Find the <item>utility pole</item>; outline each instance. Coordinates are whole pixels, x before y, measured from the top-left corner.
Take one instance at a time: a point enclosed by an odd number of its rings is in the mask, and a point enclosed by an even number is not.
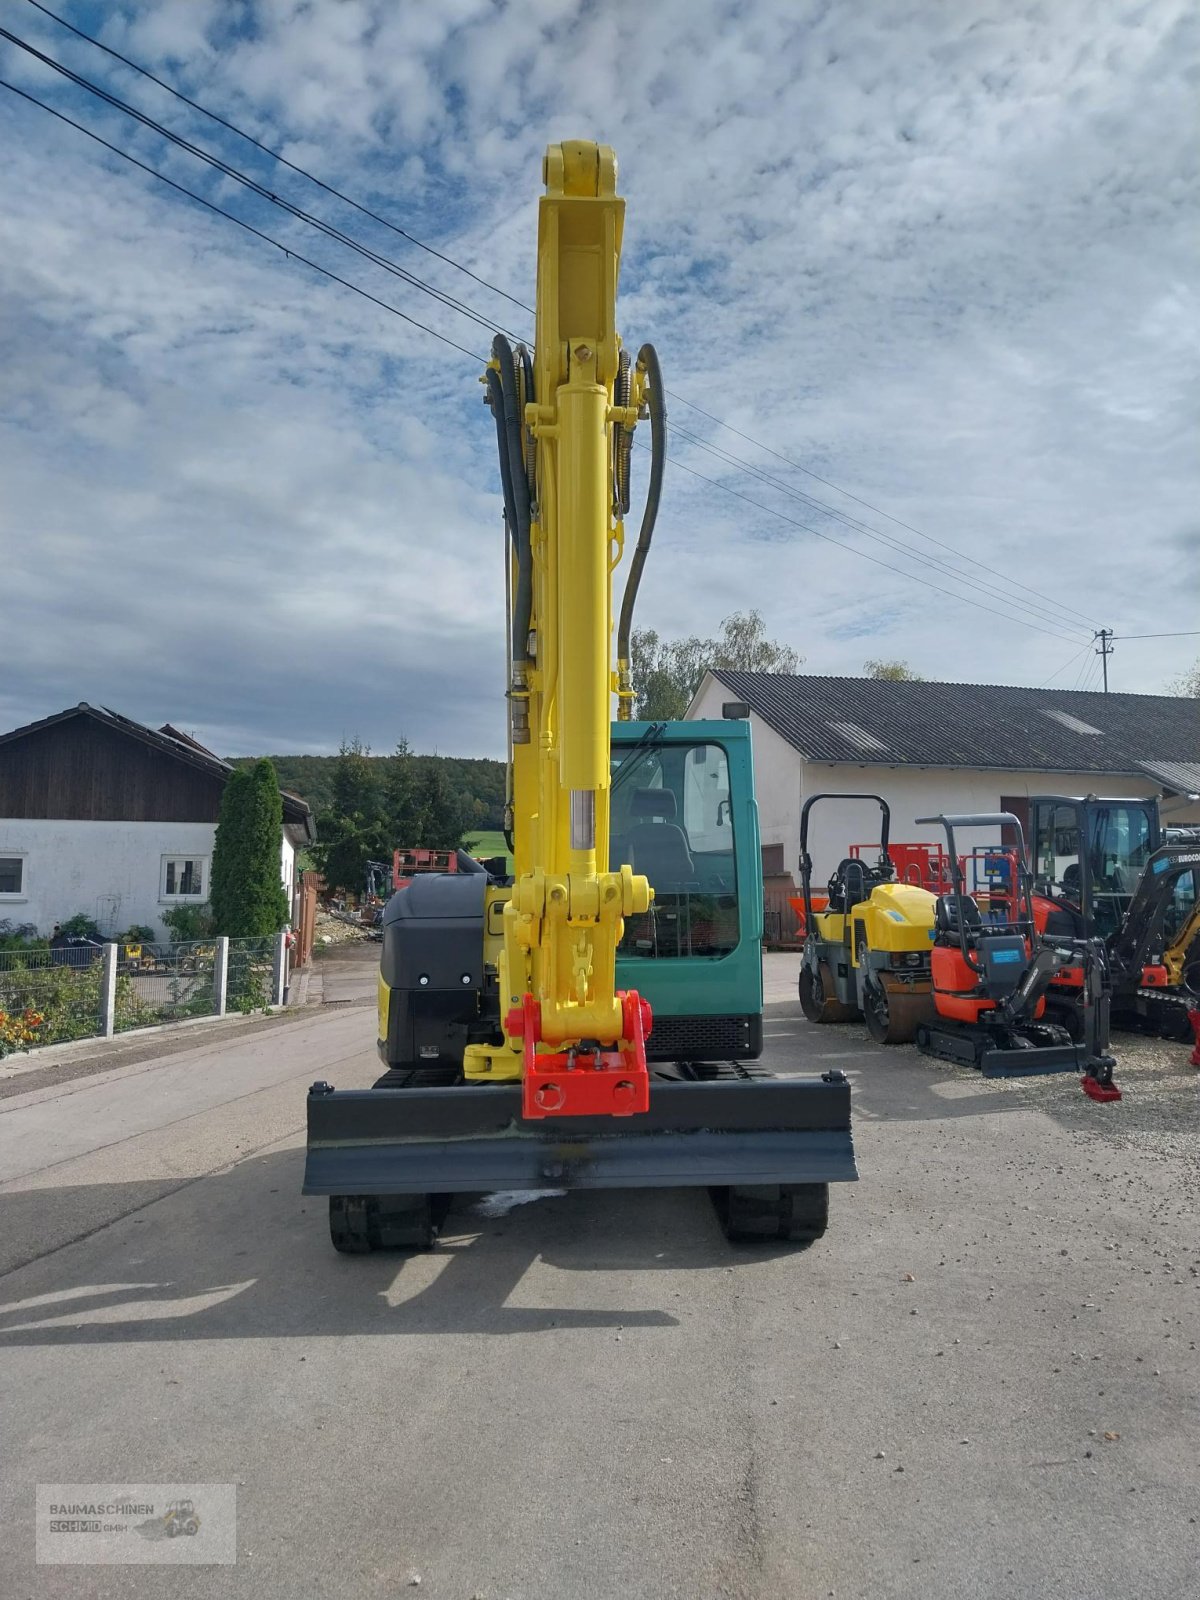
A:
[[[1107,658],[1113,651],[1113,633],[1111,629],[1103,628],[1093,634],[1093,640],[1100,640],[1100,646],[1095,653],[1101,656],[1103,667],[1103,693],[1108,694],[1108,677]]]

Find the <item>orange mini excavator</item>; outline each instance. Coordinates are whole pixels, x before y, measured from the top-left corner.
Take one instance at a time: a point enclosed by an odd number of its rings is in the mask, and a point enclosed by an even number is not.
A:
[[[935,1019],[917,1027],[916,1042],[921,1051],[978,1068],[987,1076],[1076,1070],[1086,1094],[1099,1101],[1121,1098],[1113,1079],[1114,1058],[1108,1052],[1109,1022],[1108,968],[1103,942],[1093,937],[1051,937],[1038,932],[1035,921],[1031,879],[1020,821],[1011,812],[923,817],[918,823],[943,827],[953,879],[953,892],[937,897],[931,966]],[[1012,867],[1011,896],[1002,910],[984,915],[966,888],[955,830],[1011,829],[1017,845],[1007,853]],[[1079,1038],[1066,1025],[1046,1018],[1046,995],[1057,973],[1068,967],[1080,972]]]

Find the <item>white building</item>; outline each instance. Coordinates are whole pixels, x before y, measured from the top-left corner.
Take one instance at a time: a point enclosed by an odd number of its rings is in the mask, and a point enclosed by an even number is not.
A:
[[[1200,824],[1200,699],[951,683],[732,672],[707,673],[687,713],[689,718],[721,718],[735,702],[750,709],[765,872],[790,872],[799,882],[800,814],[804,800],[820,792],[881,794],[892,810],[891,841],[938,843],[938,829],[917,826],[916,818],[941,813],[1013,812],[1027,830],[1031,795],[1159,797],[1163,823]],[[847,800],[814,807],[810,837],[814,886],[822,886],[852,844],[874,845],[879,841],[879,808]],[[961,848],[996,845],[994,833],[962,837]]]
[[[106,709],[83,704],[0,736],[0,925],[33,926],[41,935],[80,912],[95,920],[102,934],[114,936],[135,925],[147,925],[163,938],[162,914],[173,906],[204,903],[208,899],[210,866],[221,797],[232,767],[169,724],[155,731]],[[311,813],[305,801],[284,792],[279,876],[292,902],[296,850],[315,838]]]

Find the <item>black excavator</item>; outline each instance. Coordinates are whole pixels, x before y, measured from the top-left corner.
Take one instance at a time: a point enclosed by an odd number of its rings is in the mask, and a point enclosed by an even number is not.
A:
[[[1190,1037],[1188,1014],[1200,998],[1200,831],[1162,828],[1157,799],[1044,796],[1031,798],[1035,868],[1033,907],[1037,930],[1048,937],[1103,940],[1111,984],[1113,1021],[1120,1026],[1140,1028],[1182,1040]],[[1056,977],[1048,996],[1050,1010],[1076,1032],[1081,975],[1070,967]]]

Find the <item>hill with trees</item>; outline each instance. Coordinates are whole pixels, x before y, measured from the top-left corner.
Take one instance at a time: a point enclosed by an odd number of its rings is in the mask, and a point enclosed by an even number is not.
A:
[[[472,836],[497,832],[503,828],[505,769],[501,761],[416,755],[402,738],[392,754],[379,757],[357,738],[344,742],[337,756],[276,756],[271,759],[281,787],[302,796],[314,811],[318,837],[308,854],[330,888],[359,893],[364,886],[367,861],[390,861],[394,848],[418,846],[450,851]],[[235,768],[257,770],[255,758],[235,758]]]
[[[460,758],[405,753],[415,774],[423,776],[436,769],[448,790],[465,811],[464,830],[470,833],[500,830],[503,826],[504,762],[483,758]],[[317,817],[334,807],[335,779],[342,755],[273,755],[269,757],[275,767],[281,787],[304,798]],[[386,788],[388,769],[395,757],[373,754],[362,748],[361,755],[378,788]],[[234,766],[253,768],[257,757],[228,757]],[[404,840],[405,844],[425,843],[420,840]]]

